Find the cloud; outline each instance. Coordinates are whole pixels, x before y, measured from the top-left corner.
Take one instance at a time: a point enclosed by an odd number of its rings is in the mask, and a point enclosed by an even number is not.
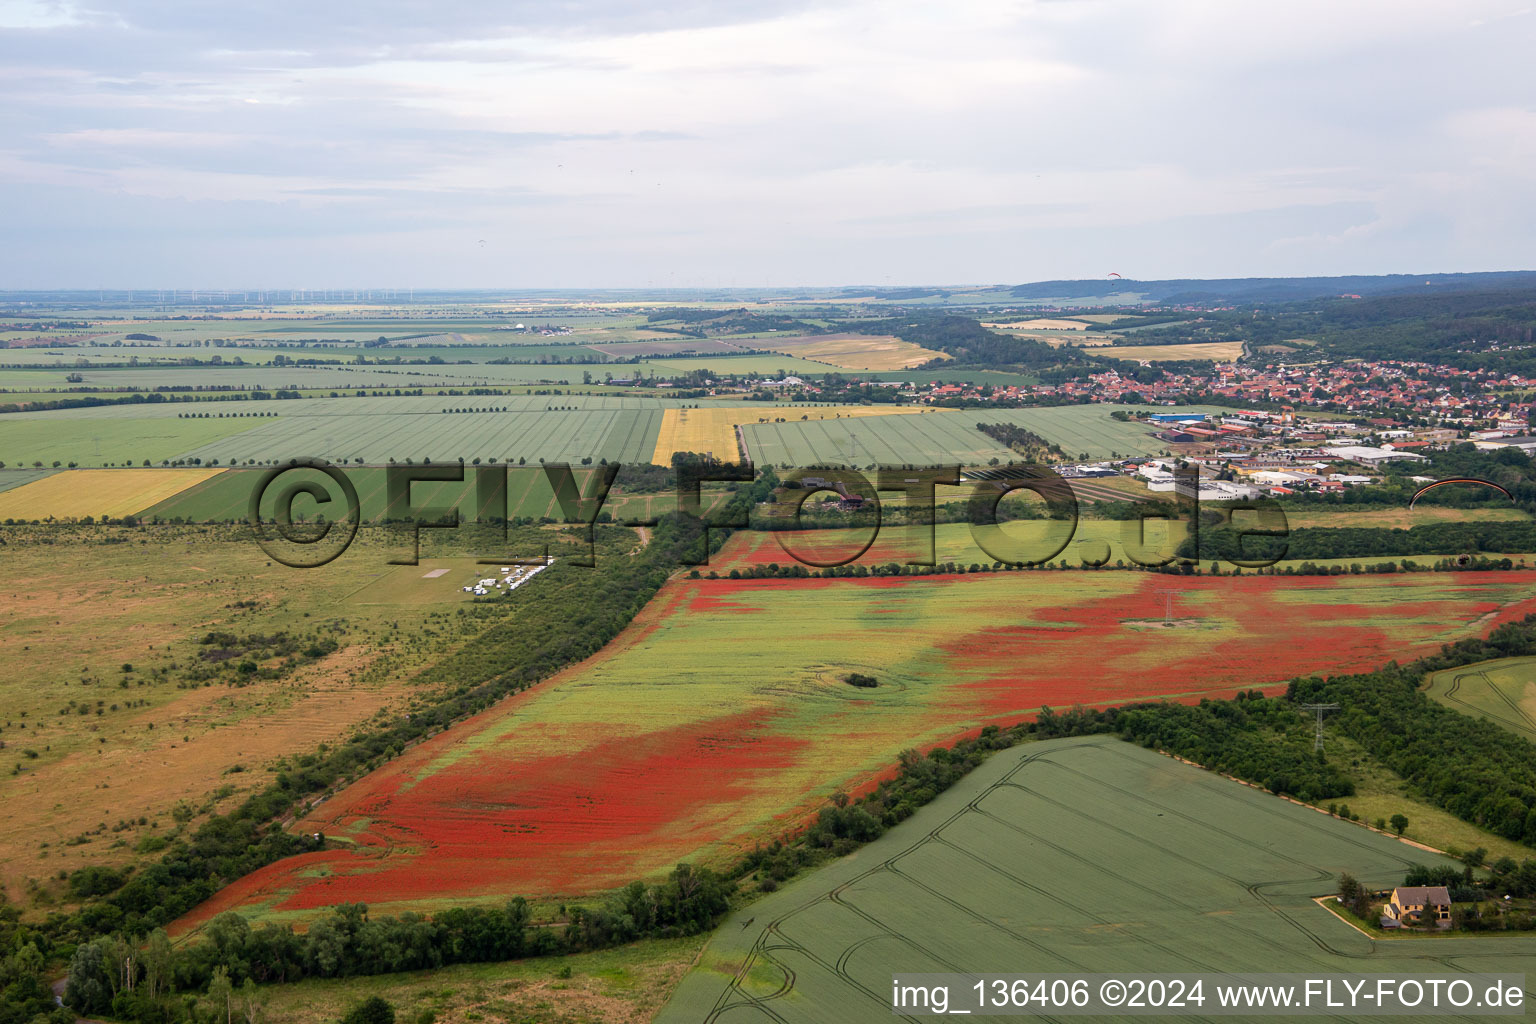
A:
[[[1392,271],[1419,266],[1536,266],[1530,239],[1533,94],[1523,70],[1533,21],[1516,2],[1364,0],[1354,4],[996,0],[940,7],[911,0],[647,5],[605,0],[560,3],[277,3],[253,7],[146,0],[0,2],[0,203],[27,204],[25,244],[0,248],[0,271],[11,286],[240,286],[291,273],[358,274],[331,284],[414,283],[423,286],[619,286],[652,283],[942,283],[1099,275],[1107,259],[1145,276]],[[509,242],[492,258],[460,249],[464,231]]]

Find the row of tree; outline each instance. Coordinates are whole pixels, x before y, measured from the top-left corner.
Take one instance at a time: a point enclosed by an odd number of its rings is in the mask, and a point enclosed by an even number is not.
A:
[[[535,923],[527,901],[517,896],[501,907],[454,908],[429,917],[415,914],[372,917],[364,904],[340,904],[301,935],[290,926],[268,923],[256,928],[235,912],[221,914],[204,927],[200,941],[173,949],[162,929],[153,931],[142,946],[117,935],[79,944],[70,961],[65,1000],[75,1010],[149,1024],[163,1024],[195,1018],[196,993],[205,990],[216,1004],[235,998],[237,989],[254,983],[291,982],[310,977],[342,977],[430,969],[457,963],[491,962],[604,948],[641,938],[698,934],[712,927],[729,908],[732,883],[709,870],[680,863],[660,884],[632,883],[596,907],[568,907],[560,923]]]

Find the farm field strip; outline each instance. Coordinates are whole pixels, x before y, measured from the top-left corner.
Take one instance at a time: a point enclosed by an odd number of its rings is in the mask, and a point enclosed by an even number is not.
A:
[[[716,338],[683,338],[674,336],[672,340],[659,339],[652,341],[613,342],[595,342],[584,345],[590,350],[606,357],[619,358],[629,358],[635,356],[668,355],[686,353],[702,355],[717,354],[732,354],[742,352],[745,347],[732,344],[725,340]],[[762,346],[750,344],[745,348],[757,348]]]
[[[1481,522],[1524,521],[1530,518],[1522,509],[1507,507],[1451,508],[1420,506],[1410,511],[1406,508],[1368,508],[1343,505],[1314,508],[1303,505],[1283,507],[1288,523],[1292,529],[1307,527],[1368,527],[1409,529],[1415,526],[1444,522]]]
[[[1394,885],[1412,863],[1443,865],[1451,861],[1106,736],[1030,743],[998,753],[945,794],[873,843],[734,914],[716,930],[699,961],[656,1020],[659,1024],[873,1022],[890,1020],[890,976],[898,972],[1056,972],[1067,973],[1330,972],[1416,975],[1439,972],[1526,971],[1529,945],[1519,936],[1458,937],[1427,941],[1372,942],[1310,899],[1331,892],[1345,870],[1375,888]]]
[[[0,494],[8,491],[42,479],[59,471],[48,469],[6,469],[0,471]]]
[[[807,466],[825,463],[851,465],[905,465],[984,464],[994,458],[1004,461],[1016,455],[974,428],[977,420],[971,412],[931,411],[924,415],[879,418],[876,422],[847,418],[804,421],[786,415],[785,422],[747,423],[742,429],[755,464],[778,466]]]
[[[936,359],[943,360],[951,358],[946,354],[888,335],[834,334],[764,338],[753,342],[759,346],[848,369],[869,370],[903,370],[913,368]]]
[[[1441,671],[1431,676],[1426,688],[1428,695],[1455,710],[1492,721],[1536,743],[1536,657],[1502,659]]]
[[[1135,502],[1149,500],[1150,495],[1139,495],[1121,486],[1111,486],[1102,482],[1103,478],[1092,479],[1068,479],[1069,487],[1080,503],[1090,503],[1098,501],[1109,502]]]
[[[1110,350],[1099,354],[1121,359],[1156,362],[1160,361],[1211,360],[1220,362],[1237,360],[1243,353],[1243,341],[1181,344],[1132,346],[1113,346]]]
[[[110,349],[81,365],[75,351],[8,350],[6,369],[34,368],[83,373],[86,384],[98,387],[140,387],[148,389],[165,386],[244,389],[391,387],[407,388],[468,387],[513,384],[582,384],[584,372],[592,373],[597,384],[613,366],[589,352],[594,361],[583,363],[532,361],[534,353],[472,346],[456,351],[467,362],[372,364],[273,365],[269,359],[279,354],[292,359],[294,351],[239,349],[243,365],[184,366],[179,363],[185,351],[167,350],[162,363],[142,354],[137,366],[103,365],[129,358]],[[614,377],[639,376],[668,378],[690,369],[710,369],[726,373],[732,369],[724,364],[753,361],[764,365],[740,366],[740,372],[828,373],[828,366],[792,357],[752,356],[710,359],[682,357],[689,365],[676,365],[678,358],[621,367]],[[527,355],[529,362],[491,362],[482,360]],[[436,354],[453,354],[455,350],[429,350]],[[424,349],[415,349],[410,355],[419,358]]]
[[[46,467],[54,461],[97,467],[108,463],[139,466],[145,459],[156,465],[179,457],[194,447],[228,439],[255,428],[264,421],[252,418],[179,419],[162,416],[145,417],[121,416],[105,419],[54,415],[50,418],[27,418],[25,412],[0,418],[0,460],[10,466],[23,467],[39,461]]]
[[[664,412],[650,461],[658,465],[670,465],[673,452],[711,452],[727,461],[737,461],[738,455],[735,427],[760,427],[764,422],[781,418],[798,423],[821,423],[825,421],[908,418],[928,411],[906,407],[828,406],[771,406],[752,408],[757,402],[732,406],[710,406],[680,409],[668,409]]]
[[[95,470],[65,470],[0,493],[0,519],[42,520],[109,516],[115,518],[134,514],[223,472],[218,469],[99,469]]]
[[[146,518],[178,519],[196,522],[242,521],[248,518],[250,495],[267,469],[234,469],[212,478],[141,511]],[[508,466],[506,517],[563,518],[541,466]],[[411,500],[415,507],[455,507],[464,521],[471,521],[479,511],[474,466],[465,466],[463,481],[422,481],[412,484]],[[623,493],[621,482],[602,507],[616,520],[651,518],[675,508],[674,493],[636,494]],[[357,490],[364,520],[384,518],[387,508],[387,470],[382,467],[348,467],[344,470]],[[282,476],[285,483],[309,480],[327,486],[327,478],[315,470],[292,470]],[[705,484],[701,492],[706,512],[730,496],[721,488]],[[571,470],[580,493],[586,494],[595,470],[575,465]],[[328,512],[303,496],[295,501],[294,514],[299,517]],[[262,514],[270,518],[275,512],[276,488],[262,507]]]
[[[991,329],[1024,330],[1053,330],[1085,332],[1091,323],[1089,316],[1078,319],[1043,317],[1020,321],[996,322],[983,322],[981,326]]]
[[[584,458],[640,463],[650,458],[662,415],[655,409],[609,409],[546,411],[541,409],[509,412],[417,413],[366,416],[289,414],[264,422],[236,437],[205,444],[184,453],[183,458],[218,459],[223,464],[311,455],[348,463],[358,459],[373,464],[429,459],[439,462],[495,457],[504,461],[545,459],[578,463]]]
[[[1536,572],[1327,577],[1180,577],[1112,571],[1099,573],[1024,572],[892,579],[673,580],[603,653],[412,749],[321,805],[294,828],[350,837],[350,848],[295,857],[233,884],[196,915],[241,906],[277,920],[298,920],[340,900],[417,910],[509,893],[572,895],[604,890],[688,859],[714,864],[793,825],[833,792],[852,790],[888,769],[902,749],[938,742],[992,723],[1015,722],[1045,706],[1102,705],[1161,698],[1192,700],[1280,682],[1299,674],[1361,670],[1481,632],[1535,607]],[[1159,587],[1179,587],[1174,625],[1166,625]],[[880,686],[855,689],[841,680],[850,671],[875,676]]]
[[[452,409],[465,409],[516,412],[545,412],[559,407],[580,412],[606,412],[662,409],[679,405],[679,401],[621,394],[552,396],[512,394],[472,395],[401,394],[358,397],[310,397],[299,402],[238,400],[190,406],[172,402],[90,407],[66,410],[37,410],[5,414],[3,422],[38,420],[62,423],[72,419],[182,419],[190,413],[199,420],[208,419],[250,418],[252,413],[284,416],[389,416],[442,413]]]
[[[1135,414],[1146,414],[1147,406],[1095,404],[1012,410],[996,409],[967,410],[973,422],[1008,423],[1023,427],[1060,446],[1072,459],[1085,452],[1091,459],[1104,459],[1117,452],[1121,457],[1158,454],[1168,447],[1167,443],[1153,436],[1153,428],[1141,423],[1116,421],[1111,416],[1116,410]],[[1176,411],[1211,414],[1232,411],[1209,406],[1181,407]]]
[[[182,519],[195,522],[240,521],[248,518],[250,497],[267,470],[233,469],[143,510],[145,518]],[[541,468],[535,467],[510,467],[507,476],[507,517],[554,515],[554,495]],[[474,519],[478,510],[474,466],[465,466],[463,481],[418,481],[411,486],[411,503],[416,507],[455,507],[466,521]],[[387,470],[381,467],[353,467],[344,469],[357,492],[364,520],[377,520],[388,516]],[[295,469],[282,474],[282,483],[313,481],[335,491],[326,475],[316,470]],[[333,519],[341,515],[315,503],[308,496],[296,499],[293,511],[296,518],[324,514]],[[593,470],[573,466],[572,472],[578,487],[584,494]],[[272,487],[262,508],[263,517],[274,516],[278,487]],[[390,518],[405,518],[399,510]],[[495,517],[495,510],[488,510],[487,515]]]
[[[789,565],[797,554],[805,554],[819,563],[840,562],[863,547],[870,538],[866,529],[756,531],[738,534],[709,560],[708,570],[721,574],[755,565]],[[1185,523],[1148,518],[1139,528],[1135,521],[1079,519],[1068,544],[1052,560],[1053,565],[1064,559],[1072,566],[1107,557],[1109,565],[1118,560],[1132,562],[1132,553],[1145,562],[1171,557],[1188,534]],[[928,527],[914,525],[882,526],[869,546],[851,565],[868,567],[908,563],[926,555],[929,535]],[[1002,536],[987,543],[1001,554],[1040,558],[1061,542],[1068,524],[1049,520],[1020,520],[1004,524]],[[979,546],[969,524],[944,522],[932,528],[934,562],[965,565],[991,565],[995,558]]]

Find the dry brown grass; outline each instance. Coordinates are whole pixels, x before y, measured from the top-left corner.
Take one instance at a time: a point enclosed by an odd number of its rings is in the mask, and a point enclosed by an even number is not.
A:
[[[512,1022],[538,1021],[542,1024],[646,1024],[653,1020],[704,945],[704,936],[646,941],[599,952],[500,963],[451,966],[439,970],[360,978],[316,980],[263,988],[268,1020],[275,1024],[331,1024],[364,998],[378,994],[396,1007],[399,1021],[419,1020],[429,1010],[437,1024],[465,1024],[486,1020]],[[559,978],[562,968],[570,968],[571,978]]]
[[[6,531],[6,572],[0,582],[0,738],[0,804],[7,810],[0,836],[0,888],[26,905],[29,878],[59,891],[57,874],[91,864],[121,864],[136,860],[139,841],[175,831],[173,808],[227,809],[243,794],[268,783],[273,760],[339,741],[372,716],[403,704],[410,691],[407,680],[429,647],[402,653],[382,638],[412,610],[399,607],[366,608],[346,600],[357,587],[358,562],[350,555],[327,568],[302,571],[272,564],[243,535],[217,540],[185,528],[170,542],[174,528],[129,531],[76,527],[47,530],[55,543],[23,543],[14,530]],[[185,668],[200,662],[202,635],[215,628],[239,634],[303,633],[346,619],[338,651],[275,678],[236,688],[226,683],[178,689]],[[111,536],[128,537],[127,544],[87,543]],[[33,895],[32,906],[42,910],[48,895]]]

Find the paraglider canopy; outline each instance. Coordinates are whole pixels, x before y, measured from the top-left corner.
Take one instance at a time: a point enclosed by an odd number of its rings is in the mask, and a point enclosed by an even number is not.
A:
[[[1112,272],[1107,276],[1114,278],[1121,279],[1122,275],[1116,272]]]
[[[1410,501],[1409,510],[1413,508],[1417,500],[1428,491],[1446,485],[1477,485],[1494,489],[1502,493],[1513,502],[1513,497],[1507,489],[1491,482],[1473,478],[1447,478],[1426,485],[1415,492]]]

